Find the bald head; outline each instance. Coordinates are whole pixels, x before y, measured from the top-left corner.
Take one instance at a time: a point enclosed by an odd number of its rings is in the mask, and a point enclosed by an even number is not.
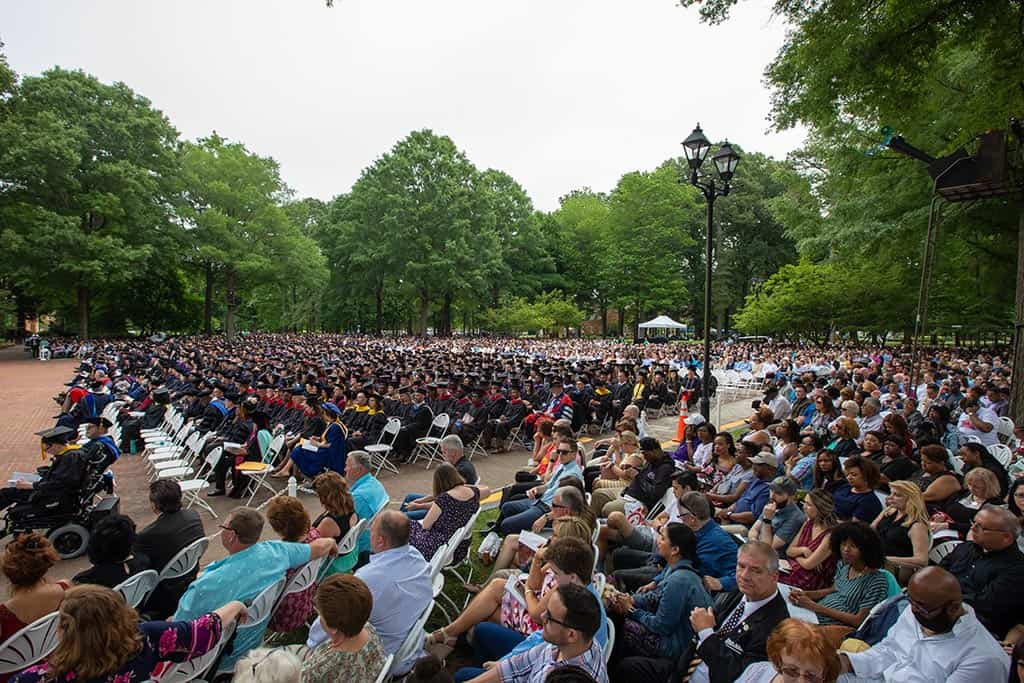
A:
[[[409,519],[405,514],[394,510],[385,510],[376,516],[371,525],[371,543],[374,552],[381,552],[388,549],[400,547],[406,545],[409,540]]]
[[[757,430],[746,435],[743,440],[755,444],[759,447],[762,447],[766,445],[770,442],[770,437],[768,433],[762,430]]]
[[[908,585],[908,591],[912,600],[928,608],[935,608],[941,605],[953,602],[959,603],[962,599],[961,587],[957,579],[952,574],[938,566],[930,566],[921,569],[913,574]]]

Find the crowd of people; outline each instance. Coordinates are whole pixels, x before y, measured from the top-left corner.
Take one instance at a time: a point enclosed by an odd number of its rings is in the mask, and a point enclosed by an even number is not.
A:
[[[714,367],[749,372],[763,382],[763,394],[740,430],[720,430],[692,409],[701,391],[699,361],[685,345],[624,345],[590,340],[382,339],[328,335],[251,335],[231,342],[209,338],[94,343],[61,397],[58,424],[40,435],[52,462],[35,482],[20,480],[0,492],[2,507],[63,503],[83,473],[145,448],[144,430],[160,426],[173,404],[210,448],[240,444],[213,464],[211,496],[241,496],[249,487],[245,461],[264,461],[275,437],[284,437],[273,476],[301,478],[322,509],[312,517],[301,500],[281,492],[261,510],[236,506],[215,530],[227,557],[161,586],[135,611],[113,589],[140,571],[163,568],[177,552],[208,533],[199,514],[182,506],[182,490],[174,479],[156,479],[147,493],[157,520],[140,529],[125,515],[108,514],[91,531],[88,569],[65,581],[51,579],[58,555],[44,534],[24,533],[7,545],[1,567],[13,590],[0,609],[0,640],[47,613],[60,612],[61,636],[57,651],[11,680],[147,680],[169,664],[203,656],[219,644],[225,629],[238,629],[218,664],[242,681],[374,681],[435,598],[431,560],[476,515],[492,487],[482,485],[468,454],[472,447],[507,449],[514,438],[531,449],[531,464],[501,489],[498,516],[485,530],[479,553],[493,567],[463,611],[422,639],[427,650],[443,656],[456,647],[472,654],[454,680],[493,681],[822,681],[1010,680],[1020,662],[1024,597],[1014,589],[1024,576],[1021,543],[1024,431],[1006,428],[1010,363],[996,351],[936,350],[916,369],[900,350],[717,344]],[[401,509],[392,509],[365,447],[377,443],[391,417],[402,423],[392,446],[396,464],[413,457],[416,444],[441,412],[452,417],[429,493],[403,492]],[[323,557],[322,578],[277,606],[268,630],[285,634],[310,624],[304,648],[263,648],[263,630],[245,628],[248,605],[266,589]],[[445,666],[417,647],[391,670],[417,680],[445,680]],[[682,440],[668,449],[650,433],[649,415],[677,407],[686,426]],[[348,554],[337,549],[362,519],[370,523]],[[587,429],[612,435],[586,444],[578,437]],[[112,421],[102,414],[113,400],[125,402]],[[453,554],[457,562],[469,552],[469,536]],[[260,541],[266,522],[280,540]]]

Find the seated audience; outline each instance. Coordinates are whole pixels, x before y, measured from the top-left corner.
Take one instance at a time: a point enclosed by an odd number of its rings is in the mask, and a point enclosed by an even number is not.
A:
[[[244,619],[247,609],[241,601],[229,601],[222,606],[189,620],[139,622],[137,612],[127,605],[121,595],[108,588],[94,585],[81,585],[68,590],[59,610],[59,643],[44,663],[31,667],[11,679],[18,683],[37,683],[56,681],[82,683],[114,683],[149,680],[159,662],[184,662],[207,653],[219,643],[223,625]]]
[[[1018,531],[1018,544],[1022,546],[1022,550],[1024,550],[1024,533],[1024,499],[1024,478],[1018,478],[1012,484],[1007,498],[1008,508],[1011,513],[1015,516],[1020,523],[1021,527]]]
[[[768,660],[767,643],[769,636],[778,624],[788,618],[788,610],[784,599],[778,589],[778,555],[770,545],[759,542],[749,542],[740,547],[736,568],[737,591],[718,601],[713,609],[695,608],[689,616],[693,629],[697,634],[696,644],[679,661],[676,673],[683,675],[690,673],[689,683],[733,683],[751,663]],[[648,670],[636,671],[636,680],[664,681],[669,673],[652,667]]]
[[[847,484],[842,467],[834,453],[827,449],[823,449],[818,452],[815,462],[813,473],[813,488],[821,489],[831,494],[839,487]]]
[[[340,545],[349,532],[358,523],[355,502],[344,477],[336,472],[328,471],[317,475],[313,482],[312,486],[324,511],[310,524],[317,532],[317,537],[333,538]],[[349,572],[356,563],[358,556],[358,548],[344,555],[340,555],[332,560],[327,573]]]
[[[644,465],[639,471],[627,470],[625,475],[629,482],[620,494],[612,493],[614,489],[595,489],[591,498],[591,510],[598,516],[607,517],[614,511],[625,512],[625,495],[643,504],[646,510],[650,510],[661,501],[665,493],[670,487],[675,468],[674,462],[662,449],[658,440],[651,437],[646,437],[639,440],[639,448],[644,460]]]
[[[358,519],[372,519],[390,501],[387,492],[377,478],[369,472],[372,464],[368,453],[364,451],[351,451],[347,456],[344,475],[353,501]],[[357,546],[358,556],[357,565],[361,566],[367,561],[370,551],[370,531],[366,530],[360,535]]]
[[[60,559],[50,540],[38,532],[20,534],[5,547],[0,567],[10,584],[10,597],[0,605],[0,644],[18,631],[38,619],[57,610],[69,586],[67,581],[50,581],[45,575]],[[5,682],[11,674],[0,674],[0,683]]]
[[[904,569],[906,575],[927,565],[931,539],[929,528],[929,520],[921,491],[914,483],[903,481],[895,481],[890,484],[891,492],[886,501],[886,507],[872,523],[881,538],[886,563],[892,567],[898,576]]]
[[[319,531],[311,526],[310,518],[299,499],[284,495],[271,498],[266,512],[267,520],[274,531],[282,541],[290,543],[310,543],[321,537]],[[271,631],[285,633],[292,631],[306,624],[314,609],[313,601],[316,588],[315,583],[303,591],[291,594],[284,598],[276,608],[267,628]],[[296,572],[298,568],[288,569],[285,576],[289,581]]]
[[[444,661],[432,654],[428,654],[417,661],[412,670],[406,678],[406,683],[453,683],[454,680],[451,674],[447,672]]]
[[[168,479],[158,479],[149,485],[149,500],[152,511],[158,515],[156,519],[136,534],[132,553],[143,567],[160,572],[184,548],[205,536],[204,525],[197,511],[182,508],[182,492],[178,482]],[[198,565],[194,570],[177,579],[161,581],[141,607],[142,612],[153,619],[165,619],[173,613],[181,597],[198,572]]]
[[[931,531],[954,530],[962,540],[966,538],[975,516],[984,505],[1002,506],[1004,502],[999,493],[999,483],[994,474],[986,468],[978,467],[968,472],[964,479],[964,484],[967,490],[963,495],[947,503],[942,513],[936,513],[931,524]]]
[[[840,672],[841,665],[835,649],[821,631],[809,624],[795,619],[785,619],[772,631],[767,644],[768,661],[756,662],[750,665],[737,680],[737,683],[787,683],[798,680],[822,683],[835,683]]]
[[[302,663],[302,683],[361,683],[376,680],[387,659],[381,639],[369,621],[374,600],[369,588],[361,579],[349,574],[335,574],[322,581],[316,591],[316,610],[319,614],[320,624],[327,636],[326,640],[306,654]]]
[[[72,581],[76,584],[92,584],[113,588],[140,570],[139,563],[132,560],[132,550],[135,539],[135,524],[129,517],[119,514],[105,516],[92,530],[87,547],[87,554],[92,566],[73,577]]]
[[[832,492],[835,502],[836,516],[842,520],[858,520],[870,524],[882,510],[882,504],[876,490],[880,482],[880,472],[877,465],[869,459],[856,455],[848,458],[843,465],[843,471],[846,478],[846,485],[839,485]]]
[[[938,444],[923,445],[920,451],[922,474],[916,482],[921,490],[930,515],[936,512],[944,512],[946,505],[960,496],[962,491],[961,477],[950,469],[946,448]]]
[[[594,637],[601,625],[601,609],[597,598],[584,587],[572,584],[555,588],[543,616],[543,632],[544,642],[524,652],[506,659],[472,680],[476,683],[516,682],[527,683],[543,683],[552,669],[572,665],[579,666],[589,673],[598,683],[607,683],[608,679],[602,649]]]
[[[829,426],[832,437],[826,448],[834,453],[837,458],[843,459],[855,455],[861,450],[857,442],[860,436],[860,430],[855,420],[847,417],[840,417]]]
[[[804,510],[805,520],[795,540],[787,547],[786,554],[788,559],[789,571],[781,574],[779,581],[784,584],[806,590],[816,590],[832,585],[835,573],[836,559],[831,550],[831,533],[839,524],[834,511],[834,502],[831,494],[822,489],[811,489],[804,500]]]
[[[530,528],[536,520],[548,512],[554,495],[564,478],[572,476],[582,480],[582,471],[577,461],[577,446],[574,439],[563,439],[557,443],[556,451],[559,461],[546,484],[536,486],[527,491],[527,499],[511,501],[501,506],[496,528],[503,534],[516,533]]]
[[[963,471],[965,475],[977,468],[985,468],[994,474],[999,484],[1000,490],[998,496],[1005,499],[1009,486],[1009,478],[1006,470],[1003,466],[989,451],[985,446],[977,442],[966,442],[960,448],[958,454],[963,462]]]
[[[696,536],[690,528],[680,523],[669,523],[660,528],[657,539],[657,550],[667,566],[652,582],[642,587],[632,595],[618,592],[609,607],[618,616],[613,657],[623,660],[615,676],[617,680],[629,680],[633,671],[631,658],[666,659],[665,666],[672,666],[693,637],[688,616],[693,609],[710,607],[712,602],[695,567],[696,557]]]
[[[744,491],[734,503],[717,511],[716,516],[727,532],[745,535],[750,527],[759,517],[770,496],[770,483],[774,478],[778,470],[778,463],[774,455],[768,452],[760,451],[748,459],[755,476]]]
[[[786,473],[799,482],[801,490],[809,490],[814,487],[814,476],[817,454],[821,449],[820,441],[815,434],[802,434],[797,444],[797,451],[793,456],[786,460]]]
[[[257,648],[252,650],[244,657],[237,662],[232,680],[233,683],[301,683],[302,677],[302,663],[295,654],[286,649],[275,649]]]
[[[380,638],[386,655],[395,654],[407,638],[415,622],[433,600],[433,587],[428,564],[417,550],[409,545],[409,519],[399,511],[385,510],[373,520],[370,531],[372,552],[368,563],[355,572],[355,576],[365,583],[374,597],[369,621]],[[327,639],[327,635],[318,618],[310,629],[307,645],[312,649]],[[408,672],[419,657],[421,646],[417,645],[407,661],[393,663],[392,671],[396,676]]]
[[[337,546],[333,539],[320,538],[309,544],[274,541],[259,542],[264,520],[257,510],[239,506],[231,511],[221,527],[220,541],[228,554],[224,559],[209,564],[182,596],[173,619],[179,621],[195,619],[208,612],[217,604],[228,600],[251,601],[267,588],[283,577],[288,569],[294,568],[336,550]],[[222,656],[222,662],[233,667],[238,658],[257,645],[263,634],[257,628],[242,635],[235,635],[232,654]]]
[[[855,521],[842,523],[833,530],[830,541],[832,552],[838,561],[833,586],[819,590],[809,590],[795,589],[790,592],[790,600],[793,604],[810,610],[816,614],[820,623],[824,625],[843,625],[851,632],[864,620],[871,608],[886,598],[889,590],[889,579],[881,571],[884,561],[881,540],[875,530],[863,522]]]
[[[427,514],[422,520],[410,520],[410,545],[419,550],[428,562],[443,544],[448,542],[453,535],[464,527],[478,510],[482,499],[490,495],[489,488],[467,484],[455,467],[445,462],[437,467],[433,476],[433,499]],[[468,551],[471,539],[467,536],[454,554],[457,561],[463,559]]]
[[[457,469],[464,482],[470,485],[475,485],[478,481],[478,476],[472,462],[465,457],[463,441],[456,435],[447,435],[438,444],[443,460]],[[434,500],[434,496],[415,493],[411,493],[406,496],[400,509],[408,515],[412,520],[422,520],[427,514]]]
[[[840,652],[843,675],[839,680],[844,683],[881,682],[886,683],[956,681],[976,683],[1007,680],[1010,661],[996,641],[975,616],[974,611],[963,603],[960,586],[954,577],[938,567],[926,567],[911,577],[908,588],[909,607],[904,610],[883,640],[867,650],[855,653]]]
[[[798,488],[797,480],[787,476],[774,478],[769,488],[770,498],[763,508],[761,514],[751,527],[748,534],[749,540],[756,540],[768,543],[780,553],[785,553],[787,548],[799,532],[805,520],[804,512],[800,508],[795,498]]]
[[[715,483],[706,494],[710,502],[717,508],[725,508],[733,504],[743,494],[750,483],[756,478],[749,458],[756,454],[759,449],[753,443],[741,442],[733,447],[731,434],[723,432],[717,435],[715,439],[716,444],[714,466],[716,473]]]
[[[1008,510],[987,506],[979,510],[970,529],[968,540],[958,546],[942,560],[940,566],[952,574],[960,584],[964,601],[973,608],[979,621],[1001,641],[1016,624],[1021,623],[1024,610],[1024,556],[1017,544],[1020,523]]]
[[[571,584],[584,586],[600,600],[597,588],[592,582],[592,570],[594,563],[593,550],[589,543],[580,538],[560,536],[538,551],[539,555],[531,566],[531,571],[536,571],[535,566],[542,571],[553,573],[554,581],[548,593],[549,598],[557,586]],[[498,662],[526,651],[543,642],[543,627],[542,622],[528,634],[486,619],[472,628],[472,642],[476,663]],[[455,681],[470,680],[484,672],[482,668],[465,667],[456,672]],[[608,636],[603,605],[601,627],[594,635],[595,640],[602,648],[607,642]]]
[[[883,440],[881,456],[875,461],[879,465],[882,482],[906,480],[912,477],[917,470],[917,466],[904,452],[904,440],[899,434],[887,434]]]

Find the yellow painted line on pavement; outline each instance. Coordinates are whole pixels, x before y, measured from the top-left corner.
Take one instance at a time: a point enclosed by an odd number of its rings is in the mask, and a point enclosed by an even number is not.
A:
[[[724,424],[719,427],[719,431],[728,430],[744,425],[745,423],[743,419],[740,419],[735,421]]]

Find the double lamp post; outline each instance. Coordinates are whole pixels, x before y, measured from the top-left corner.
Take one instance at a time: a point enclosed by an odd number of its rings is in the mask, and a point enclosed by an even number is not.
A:
[[[700,404],[700,414],[708,421],[710,417],[711,339],[710,333],[713,243],[713,214],[715,198],[729,194],[730,183],[740,159],[727,140],[712,157],[721,185],[716,185],[715,178],[708,173],[704,182],[701,181],[699,172],[712,145],[698,124],[694,130],[682,143],[690,171],[689,183],[701,190],[706,200],[707,208],[707,218],[705,248],[705,283],[703,332],[704,336],[703,369]]]

